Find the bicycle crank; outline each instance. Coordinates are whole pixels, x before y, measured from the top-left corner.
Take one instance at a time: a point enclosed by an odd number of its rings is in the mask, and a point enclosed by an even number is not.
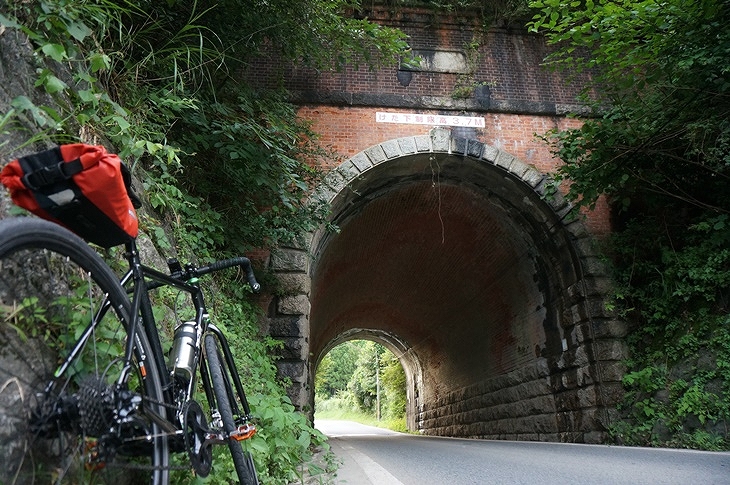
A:
[[[183,425],[185,446],[193,469],[198,476],[205,477],[210,473],[212,465],[212,443],[210,439],[211,433],[207,426],[207,422],[203,411],[199,404],[194,401],[188,401],[184,406],[182,411],[183,415]]]

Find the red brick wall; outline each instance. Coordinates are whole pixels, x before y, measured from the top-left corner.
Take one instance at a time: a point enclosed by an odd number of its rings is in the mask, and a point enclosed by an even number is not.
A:
[[[404,10],[397,15],[390,14],[386,8],[367,12],[369,18],[382,24],[399,28],[409,35],[408,44],[415,50],[457,51],[467,54],[473,51],[472,45],[478,46],[474,72],[470,79],[475,82],[488,83],[493,102],[507,101],[511,103],[544,103],[562,105],[576,104],[576,97],[580,90],[583,78],[579,75],[569,86],[560,73],[549,71],[543,67],[544,58],[551,52],[542,37],[522,31],[495,28],[485,34],[475,34],[472,20],[430,15],[417,10]],[[259,84],[277,83],[279,75],[283,75],[285,86],[291,90],[322,93],[372,94],[406,96],[452,96],[459,74],[438,72],[416,72],[407,88],[400,85],[396,78],[397,67],[391,66],[375,69],[348,67],[341,72],[317,71],[297,65],[283,66],[278,59],[270,58],[248,69],[244,77],[248,82]]]
[[[295,65],[285,66],[276,59],[265,59],[248,69],[243,78],[254,85],[276,85],[282,72],[285,85],[301,106],[300,115],[314,122],[314,129],[322,135],[321,141],[346,158],[372,146],[394,138],[428,133],[432,126],[375,122],[376,111],[430,114],[443,114],[484,117],[486,127],[455,135],[469,137],[504,150],[544,172],[554,171],[559,161],[552,157],[547,146],[535,136],[551,130],[575,127],[581,123],[564,115],[570,106],[576,106],[581,83],[579,77],[571,86],[557,73],[543,69],[542,64],[549,51],[542,37],[522,31],[495,28],[485,34],[475,34],[474,19],[438,16],[423,10],[403,9],[396,14],[384,8],[375,7],[364,13],[369,19],[401,29],[408,34],[411,47],[416,50],[458,51],[468,55],[478,46],[474,72],[468,76],[470,82],[488,83],[489,92],[480,98],[456,99],[451,96],[465,75],[439,72],[415,72],[409,85],[404,87],[396,79],[397,66],[374,69],[349,67],[340,72],[321,72]],[[610,229],[608,206],[602,201],[589,219],[588,226],[597,234],[604,234]]]
[[[305,105],[298,111],[301,117],[314,121],[313,129],[321,135],[321,143],[335,147],[337,152],[348,158],[371,146],[388,140],[401,137],[427,134],[433,127],[429,125],[376,123],[376,112],[385,110],[389,112],[412,113],[412,110],[376,107],[351,107],[324,105]],[[472,130],[471,134],[479,141],[502,149],[545,172],[553,171],[558,162],[550,155],[548,147],[535,136],[556,128],[561,129],[579,126],[579,122],[575,119],[556,116],[541,116],[498,113],[478,113],[473,116],[484,116],[486,128]],[[440,114],[435,110],[418,110],[424,114]]]
[[[300,116],[313,121],[313,129],[321,135],[321,143],[332,147],[345,158],[349,158],[369,147],[396,138],[428,134],[432,127],[428,125],[420,125],[381,123],[376,122],[376,112],[384,108],[351,107],[320,105],[308,105],[302,107],[299,112]],[[552,129],[566,129],[580,126],[580,121],[567,117],[484,113],[485,128],[473,131],[474,138],[481,142],[503,149],[545,173],[553,172],[561,161],[552,157],[546,144],[537,138],[536,134],[543,134]],[[604,235],[610,232],[609,206],[602,198],[586,222],[589,229],[597,235]],[[389,112],[409,112],[408,110],[388,109]],[[324,168],[335,168],[329,165]]]

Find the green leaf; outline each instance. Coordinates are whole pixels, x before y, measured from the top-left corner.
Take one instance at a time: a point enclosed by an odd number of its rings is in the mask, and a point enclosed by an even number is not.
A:
[[[122,131],[126,131],[130,128],[130,124],[124,117],[120,116],[113,116],[112,118]]]
[[[67,25],[67,30],[74,38],[80,42],[84,40],[87,36],[91,34],[91,30],[82,22],[78,20]]]
[[[99,101],[95,92],[90,90],[78,90],[77,93],[79,97],[83,102],[96,104]]]
[[[311,442],[311,435],[307,432],[302,432],[297,440],[298,445],[305,449],[307,449],[309,446]]]
[[[0,25],[1,25],[7,28],[20,28],[23,26],[20,24],[15,20],[7,17],[1,13],[0,14]]]
[[[89,57],[91,72],[95,73],[104,70],[108,70],[110,66],[111,62],[110,58],[108,55],[96,52]]]
[[[49,75],[44,78],[43,85],[45,89],[49,94],[53,94],[64,90],[69,87],[67,84],[55,76],[53,75]]]
[[[56,61],[61,62],[67,58],[65,47],[59,44],[51,43],[50,44],[46,44],[41,47],[42,52]]]

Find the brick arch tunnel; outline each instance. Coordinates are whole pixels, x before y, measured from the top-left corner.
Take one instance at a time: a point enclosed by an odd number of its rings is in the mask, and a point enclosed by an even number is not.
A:
[[[428,135],[396,139],[371,147],[336,168],[318,195],[332,201],[332,221],[340,228],[338,233],[322,230],[312,236],[306,267],[308,313],[299,316],[309,325],[301,338],[310,358],[301,391],[313,405],[312,381],[318,362],[333,346],[356,337],[378,341],[399,356],[406,372],[408,400],[407,421],[410,428],[427,434],[505,439],[601,442],[620,392],[623,326],[604,311],[602,301],[606,279],[590,252],[591,238],[579,220],[572,218],[569,207],[559,195],[547,196],[546,176],[505,152],[476,141],[452,137],[448,130],[436,129]]]

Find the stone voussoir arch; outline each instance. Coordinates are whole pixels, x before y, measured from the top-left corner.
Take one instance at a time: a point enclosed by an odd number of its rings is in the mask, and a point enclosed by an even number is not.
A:
[[[592,236],[560,193],[552,191],[548,176],[505,151],[476,140],[453,136],[451,130],[436,127],[429,134],[392,139],[369,147],[338,166],[327,175],[312,197],[331,204],[335,214],[360,196],[355,188],[374,170],[401,159],[420,156],[446,156],[495,171],[503,178],[500,197],[509,205],[521,204],[533,209],[532,219],[545,226],[543,239],[560,247],[565,256],[562,264],[573,267],[576,277],[556,282],[557,291],[561,294],[558,315],[562,348],[547,358],[541,358],[534,368],[527,371],[523,369],[465,390],[446,395],[429,410],[420,403],[413,407],[421,415],[409,417],[409,421],[434,429],[433,434],[443,434],[560,441],[599,442],[605,438],[606,427],[614,417],[613,410],[621,394],[622,361],[626,355],[624,325],[605,309],[604,298],[610,286],[610,280],[594,251]],[[310,321],[312,280],[311,273],[317,264],[317,250],[329,236],[323,227],[305,237],[305,244],[280,248],[272,254],[271,269],[287,289],[285,295],[274,299],[268,312],[269,334],[285,343],[278,365],[280,373],[291,379],[290,398],[300,410],[313,415],[313,381],[316,365],[335,339],[324,342],[310,342]],[[530,377],[552,395],[550,405],[540,412],[550,414],[544,433],[534,436],[525,432],[517,434],[472,426],[467,429],[445,423],[450,418],[437,409],[454,409],[454,401],[468,401],[503,391],[505,383]],[[515,416],[512,428],[530,427],[530,416]]]

